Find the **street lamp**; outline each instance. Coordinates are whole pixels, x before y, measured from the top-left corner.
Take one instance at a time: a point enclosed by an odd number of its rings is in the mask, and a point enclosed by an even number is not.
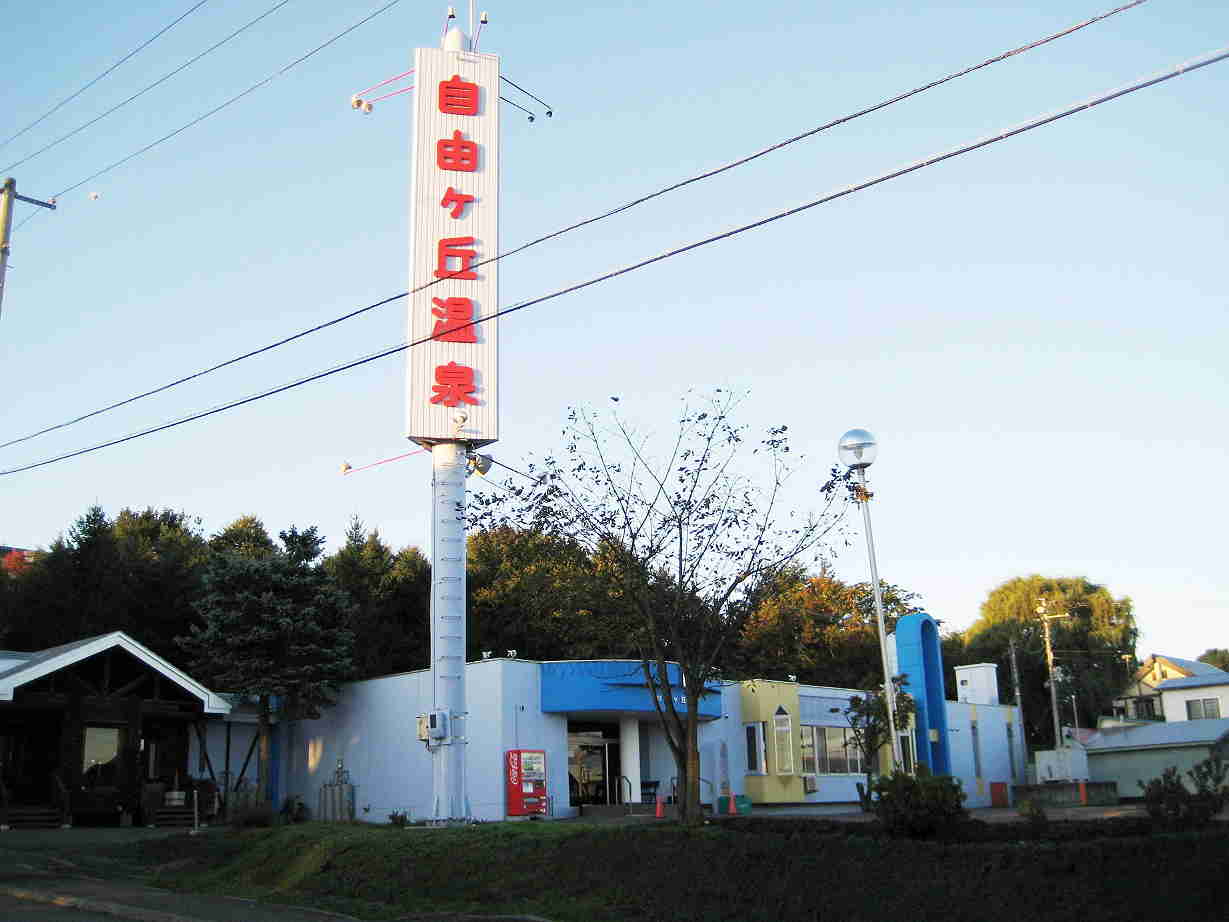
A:
[[[895,723],[895,693],[888,658],[883,606],[869,510],[869,502],[872,495],[867,488],[866,470],[873,462],[877,454],[877,442],[871,433],[863,429],[853,429],[846,432],[838,441],[838,457],[851,471],[857,484],[855,495],[863,510],[864,527],[867,543],[884,681],[885,697],[893,759],[895,768],[903,764],[899,740]]]

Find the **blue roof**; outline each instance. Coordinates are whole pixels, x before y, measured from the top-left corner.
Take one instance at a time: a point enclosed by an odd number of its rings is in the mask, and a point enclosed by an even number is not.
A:
[[[1229,682],[1229,674],[1212,665],[1197,661],[1162,655],[1157,656],[1165,660],[1195,676],[1204,675],[1221,675]]]
[[[1156,687],[1164,692],[1178,689],[1222,685],[1229,685],[1229,673],[1217,670],[1211,674],[1197,675],[1182,678],[1168,679],[1159,683]]]
[[[1224,738],[1229,737],[1229,718],[1152,723],[1104,728],[1092,734],[1082,742],[1083,747],[1091,753],[1103,751],[1205,745],[1209,746]]]

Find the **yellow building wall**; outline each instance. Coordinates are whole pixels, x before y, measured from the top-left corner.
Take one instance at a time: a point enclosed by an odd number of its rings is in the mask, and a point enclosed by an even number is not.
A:
[[[746,772],[746,756],[740,753],[740,763],[744,772],[745,791],[754,803],[796,803],[805,800],[800,770],[800,712],[799,687],[796,683],[758,679],[740,683],[740,699],[743,723],[758,722],[764,724],[766,773],[762,774]],[[774,730],[774,718],[779,707],[783,708],[791,719],[791,730],[788,736],[792,774],[781,774],[781,755],[777,750],[778,740]]]

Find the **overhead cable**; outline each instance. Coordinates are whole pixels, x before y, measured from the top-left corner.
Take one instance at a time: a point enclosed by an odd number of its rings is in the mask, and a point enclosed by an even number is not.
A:
[[[585,226],[613,216],[657,197],[749,162],[766,154],[833,127],[878,110],[1012,56],[1040,46],[1147,1],[1136,1],[1084,21],[1059,32],[1004,53],[935,81],[877,104],[826,123],[806,132],[721,167],[664,188],[614,209],[529,241],[512,249],[472,263],[473,269],[496,262]],[[65,427],[178,385],[290,342],[398,299],[441,283],[444,279],[434,279],[417,288],[392,296],[367,307],[356,310],[273,343],[146,392],[28,435],[0,444],[1,449]],[[385,82],[407,76],[409,71]]]
[[[57,198],[73,191],[145,153],[222,111],[252,93],[268,84],[360,27],[398,4],[402,0],[391,0],[389,2],[283,67],[220,104],[152,142],[86,177],[58,193]]]
[[[1133,83],[1021,124],[1011,129],[911,163],[795,207],[670,250],[660,254],[494,312],[487,316],[453,327],[452,331],[460,330],[502,317],[635,271],[645,267],[769,224],[899,177],[994,144],[1201,68],[1229,59],[1229,47],[1179,65],[1168,71],[1141,79]],[[404,351],[431,341],[435,336],[429,336],[390,347],[301,378],[283,385],[125,436],[25,465],[0,471],[1,477],[41,467],[137,439],[251,403]]]
[[[7,166],[0,171],[6,173],[50,150],[134,101],[226,44],[282,7],[288,4],[292,0],[281,0],[258,16],[225,37],[122,101],[23,158]]]
[[[209,0],[200,0],[178,17],[79,89],[62,100],[34,121],[6,139],[0,142],[0,148],[5,146],[39,124],[58,110],[96,84],[199,8]]]
[[[5,448],[72,425],[162,392],[281,346],[406,296],[403,292],[348,313],[214,365],[138,394],[58,424],[49,426],[31,434],[2,443],[0,449]]]

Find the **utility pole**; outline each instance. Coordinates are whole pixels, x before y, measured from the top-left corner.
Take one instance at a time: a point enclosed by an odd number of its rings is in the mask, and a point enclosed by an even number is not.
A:
[[[1047,615],[1047,601],[1043,598],[1038,600],[1036,611],[1042,621],[1046,658],[1049,676],[1049,681],[1055,739],[1055,749],[1063,748],[1060,724],[1060,718],[1054,669],[1050,625],[1051,620],[1067,617],[1066,613],[1058,615]]]
[[[0,314],[2,311],[9,255],[11,247],[12,218],[15,201],[21,201],[55,211],[56,205],[54,201],[47,202],[19,195],[16,191],[16,180],[10,177],[5,179],[3,186],[0,190]]]
[[[1014,638],[1009,638],[1010,665],[1011,669],[1015,701],[1020,717],[1022,740],[1027,748],[1027,739],[1020,679],[1017,661],[1016,648]]]

